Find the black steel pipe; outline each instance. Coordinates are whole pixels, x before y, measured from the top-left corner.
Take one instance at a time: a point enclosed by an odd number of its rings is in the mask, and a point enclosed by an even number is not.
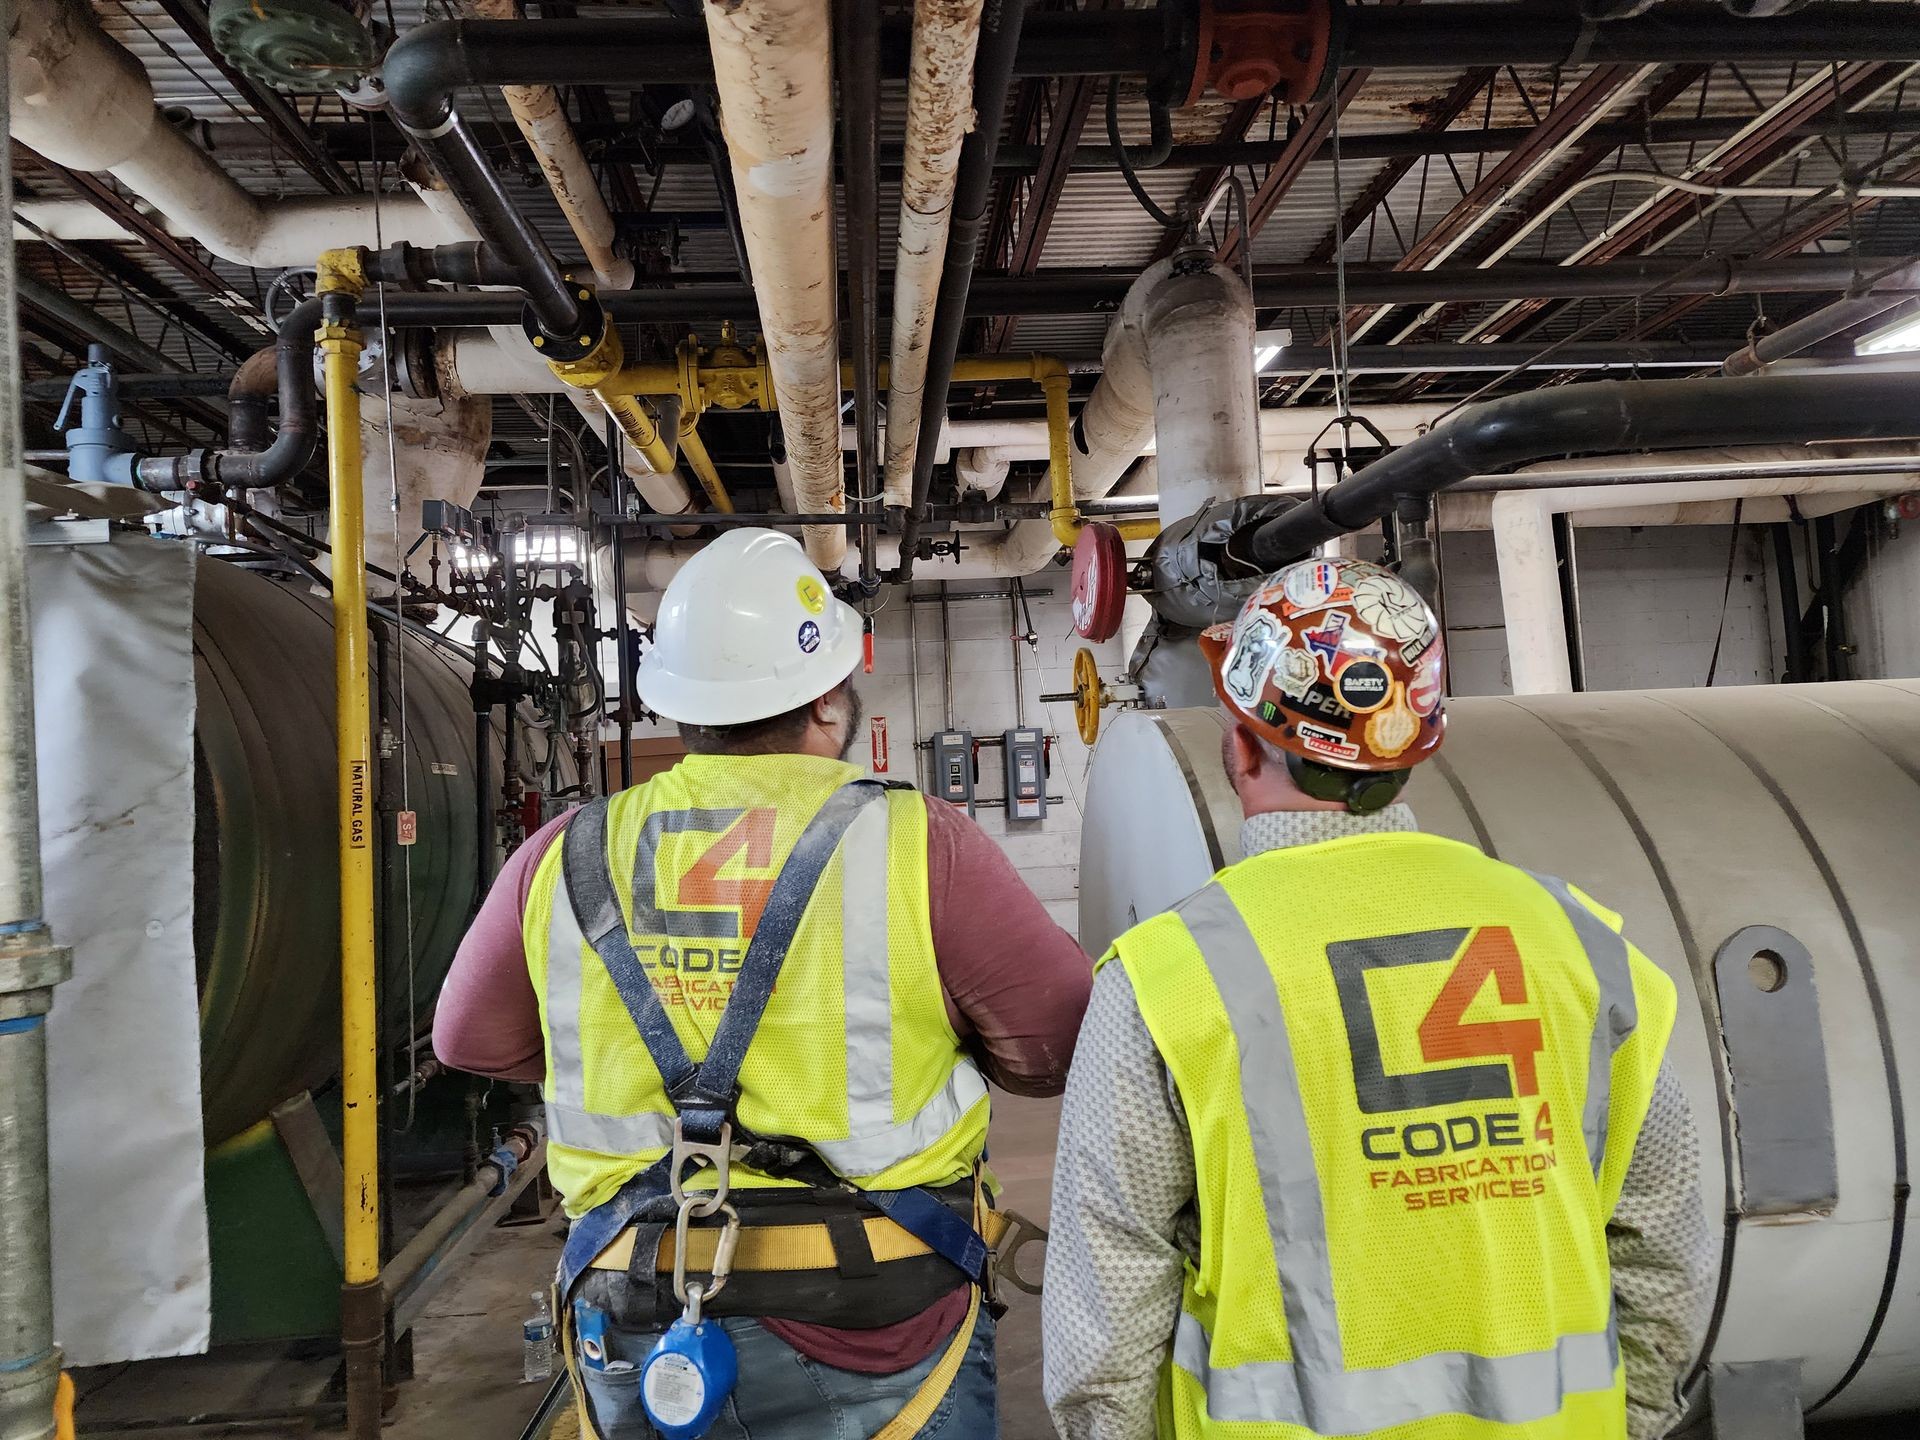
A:
[[[1846,296],[1751,342],[1724,362],[1723,372],[1730,376],[1753,375],[1773,363],[1797,355],[1813,345],[1841,334],[1904,304],[1920,284],[1920,260],[1866,284],[1851,288]]]
[[[1235,549],[1263,570],[1276,570],[1335,537],[1366,527],[1389,513],[1401,496],[1434,494],[1467,478],[1552,458],[1689,447],[1896,438],[1920,435],[1920,387],[1900,374],[1832,373],[1723,379],[1598,382],[1527,392],[1477,406],[1236,540]]]
[[[997,123],[976,125],[965,137],[958,165],[942,273],[931,332],[912,482],[911,502],[902,520],[896,582],[905,585],[911,581],[922,511],[930,493],[933,460],[946,415],[953,368],[968,311],[974,265],[992,199],[994,162],[1003,127]],[[1027,0],[987,0],[975,59],[974,114],[992,117],[1004,116],[1023,33]]]
[[[879,264],[878,222],[879,88],[879,7],[870,3],[843,3],[835,7],[835,62],[838,73],[842,151],[842,179],[846,197],[848,290],[854,408],[856,509],[865,514],[877,511],[883,499],[879,472],[878,385]],[[860,530],[860,581],[868,589],[878,589],[876,531],[871,525]]]
[[[1479,66],[1633,63],[1733,63],[1857,61],[1902,62],[1920,61],[1920,6],[1834,0],[1795,13],[1765,18],[1740,18],[1708,0],[1673,0],[1636,17],[1590,24],[1577,6],[1560,0],[1532,0],[1528,3],[1461,3],[1429,8],[1362,6],[1346,0],[1336,33],[1345,28],[1337,64],[1342,68],[1416,69]]]
[[[128,372],[116,371],[116,388],[122,400],[144,400],[224,397],[228,395],[232,375],[224,372],[214,373]],[[60,401],[65,397],[71,382],[68,376],[56,376],[24,382],[22,389],[24,399],[40,401]]]

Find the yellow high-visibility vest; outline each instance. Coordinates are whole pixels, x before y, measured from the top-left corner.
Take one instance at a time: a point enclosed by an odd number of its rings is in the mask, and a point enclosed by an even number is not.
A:
[[[1161,1436],[1280,1440],[1362,1435],[1414,1440],[1625,1440],[1624,1394],[1605,1237],[1675,1016],[1674,984],[1620,936],[1620,919],[1562,881],[1528,874],[1445,838],[1395,833],[1264,852],[1228,869],[1184,904],[1127,932],[1105,959],[1124,964],[1145,1022],[1179,1090],[1193,1139],[1201,1233],[1160,1395]]]
[[[755,1134],[802,1139],[837,1173],[865,1189],[951,1184],[970,1175],[984,1146],[990,1108],[984,1081],[951,1028],[931,943],[925,798],[902,789],[861,811],[829,862],[793,938],[774,993],[741,1067],[737,1120]],[[769,891],[799,836],[832,793],[862,773],[850,764],[804,755],[696,756],[610,800],[607,855],[633,947],[691,1060],[707,1053]],[[592,1210],[669,1150],[675,1113],[658,1071],[605,966],[584,938],[565,880],[562,844],[552,845],[535,871],[523,918],[526,954],[545,1034],[549,1172],[574,1217]],[[786,1184],[734,1165],[729,1179],[734,1188]],[[709,1173],[688,1178],[689,1188],[711,1187]]]

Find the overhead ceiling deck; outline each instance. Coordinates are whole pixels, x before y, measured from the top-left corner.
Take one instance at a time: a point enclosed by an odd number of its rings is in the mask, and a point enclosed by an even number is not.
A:
[[[1233,174],[1254,201],[1252,260],[1259,267],[1345,262],[1351,273],[1499,264],[1605,265],[1650,255],[1710,267],[1714,257],[1848,255],[1865,275],[1913,252],[1920,239],[1920,199],[1845,197],[1838,182],[1908,184],[1920,178],[1920,92],[1912,66],[1889,63],[1820,64],[1783,58],[1754,63],[1536,65],[1348,71],[1338,91],[1338,164],[1329,99],[1302,106],[1207,99],[1171,115],[1174,148],[1165,165],[1140,172],[1144,189],[1164,208]],[[94,7],[103,27],[147,67],[159,101],[247,192],[277,198],[366,190],[402,200],[400,131],[332,96],[276,96],[217,64],[193,33],[203,0],[105,0]],[[975,278],[1024,277],[1033,288],[1088,268],[1135,273],[1176,240],[1140,207],[1106,155],[1105,78],[1031,76],[1016,80],[1000,123],[1004,149]],[[564,97],[644,284],[740,279],[722,191],[691,126],[665,133],[660,116],[678,90],[636,84],[568,89]],[[21,244],[22,268],[190,373],[220,372],[263,337],[250,319],[277,273],[236,266],[153,228],[142,240]],[[1508,345],[1660,340],[1731,352],[1759,319],[1789,321],[1840,294],[1678,295],[1656,282],[1633,293],[1574,299],[1347,307],[1349,332],[1370,346],[1498,341]],[[577,248],[497,92],[471,89],[457,99],[525,214],[559,254]],[[1105,308],[979,315],[977,305],[962,348],[1096,355],[1109,320]],[[1567,378],[1549,367],[1512,374],[1442,368],[1406,373],[1376,370],[1353,376],[1354,403],[1499,393]],[[906,83],[892,78],[881,83],[877,232],[884,290],[893,256]],[[148,399],[128,415],[137,434],[169,447],[213,441],[218,411],[200,399]],[[26,377],[56,378],[83,361],[87,335],[32,306],[24,305]],[[22,198],[124,200],[111,177],[74,177],[14,145],[16,189]],[[543,427],[509,397],[496,401],[496,456],[544,463]],[[1713,198],[1603,176],[1623,172],[1685,175],[1709,183],[1819,190],[1815,195]],[[1337,307],[1322,303],[1261,310],[1262,325],[1290,329],[1297,344],[1329,343]],[[954,410],[971,416],[1033,413],[1031,396],[1004,385],[954,390]],[[581,6],[533,1],[528,20],[665,16],[665,3]],[[1265,404],[1328,404],[1331,375],[1277,376],[1265,385]],[[1121,79],[1116,113],[1128,144],[1145,144],[1150,120],[1140,81]],[[456,10],[402,0],[374,14],[402,32]],[[1224,257],[1238,256],[1240,218],[1222,203],[1206,230]],[[29,399],[33,443],[49,444],[56,400]],[[721,461],[726,480],[749,490],[766,484],[764,465]],[[653,348],[696,323],[629,336]],[[1039,0],[1041,12],[1119,8]],[[839,246],[844,264],[849,216],[841,193]],[[912,5],[888,0],[883,13],[904,20]]]

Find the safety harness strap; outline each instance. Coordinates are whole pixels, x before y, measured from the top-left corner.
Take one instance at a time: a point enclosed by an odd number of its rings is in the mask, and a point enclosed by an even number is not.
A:
[[[737,1100],[739,1071],[768,1004],[795,933],[822,874],[849,827],[867,805],[884,797],[889,785],[862,778],[838,788],[806,827],[776,878],[706,1059],[695,1067],[633,950],[606,861],[607,803],[603,798],[585,807],[567,828],[563,858],[565,883],[585,938],[605,965],[678,1110],[682,1134],[701,1143],[718,1144]],[[632,1220],[665,1218],[647,1213],[670,1193],[672,1159],[668,1155],[648,1168],[573,1225],[558,1268],[562,1294]],[[987,1244],[968,1223],[923,1189],[863,1192],[880,1210],[979,1285],[986,1281]],[[739,1134],[749,1146],[756,1137]]]

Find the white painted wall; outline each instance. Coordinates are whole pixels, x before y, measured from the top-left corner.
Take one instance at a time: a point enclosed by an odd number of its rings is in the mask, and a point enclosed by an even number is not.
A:
[[[1920,522],[1892,522],[1880,517],[1861,517],[1873,526],[1865,575],[1849,592],[1846,603],[1849,638],[1857,648],[1850,671],[1855,678],[1911,677],[1920,674]]]
[[[1714,685],[1771,683],[1777,672],[1772,601],[1762,538],[1751,526],[1742,530],[1728,590],[1727,569],[1731,532],[1727,526],[1581,529],[1575,532],[1589,690],[1698,687],[1705,682],[1726,595],[1725,628]],[[1482,531],[1447,534],[1442,542],[1452,692],[1463,696],[1512,693],[1492,536]],[[1920,585],[1920,560],[1915,563],[1915,581]]]
[[[1027,582],[1037,647],[1020,646],[1025,722],[1055,737],[1048,793],[1061,799],[1041,822],[1008,822],[1003,808],[981,807],[976,814],[981,827],[996,839],[1057,920],[1071,932],[1077,930],[1077,881],[1082,805],[1090,753],[1079,740],[1070,704],[1041,705],[1039,694],[1070,689],[1073,656],[1083,642],[1071,630],[1068,572],[1051,568]],[[891,746],[891,777],[924,785],[925,761],[913,743],[946,727],[939,605],[916,604],[918,656],[910,642],[907,597],[895,586],[876,618],[875,672],[854,677],[869,716],[886,716]],[[953,728],[995,737],[1015,724],[1012,625],[1007,599],[952,602]],[[1004,798],[1002,750],[982,748],[977,796],[986,800]],[[1103,676],[1117,676],[1123,659],[1118,639],[1093,647]],[[954,582],[952,594],[1005,589],[1005,581]],[[917,658],[921,715],[916,728],[910,691]],[[938,585],[924,582],[914,586],[916,594],[936,596]],[[870,761],[865,740],[853,759]],[[1032,594],[1051,589],[1050,598]]]

